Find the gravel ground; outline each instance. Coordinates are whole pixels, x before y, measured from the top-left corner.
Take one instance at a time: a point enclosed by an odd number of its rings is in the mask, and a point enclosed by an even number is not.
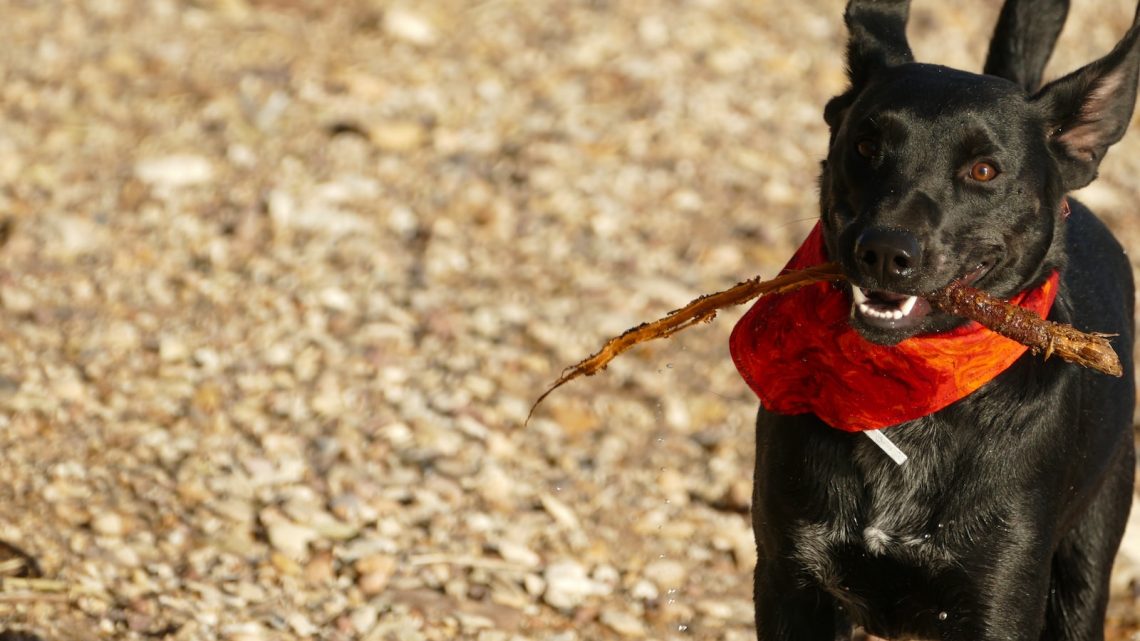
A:
[[[755,400],[731,367],[725,341],[738,313],[622,357],[602,376],[573,383],[551,397],[525,429],[528,405],[560,371],[621,330],[748,276],[773,273],[812,224],[817,166],[827,144],[821,105],[843,87],[841,0],[418,0],[91,0],[87,2],[11,0],[0,23],[0,209],[13,229],[0,258],[0,537],[36,558],[39,568],[13,550],[0,550],[0,583],[0,620],[48,639],[582,640],[628,638],[745,640],[751,638],[750,573],[755,554],[747,518]],[[997,10],[991,0],[918,1],[910,29],[918,58],[977,69]],[[1081,195],[1139,250],[1140,132],[1135,131],[1106,160],[1101,181]],[[1104,0],[1076,6],[1050,73],[1056,75],[1108,51],[1130,21],[1130,3]],[[1129,538],[1115,581],[1112,640],[1136,638],[1140,535]]]

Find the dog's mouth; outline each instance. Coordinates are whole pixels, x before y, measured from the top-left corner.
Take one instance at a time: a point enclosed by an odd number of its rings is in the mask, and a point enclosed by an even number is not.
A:
[[[868,326],[886,330],[905,330],[914,328],[935,311],[927,299],[919,295],[905,294],[882,290],[865,289],[852,284],[852,316]],[[990,271],[991,265],[987,262],[983,262],[954,282],[970,285],[977,281]]]
[[[918,322],[933,310],[927,299],[914,295],[906,295],[880,290],[866,290],[852,285],[853,313],[858,315],[868,324],[886,329],[897,329],[910,326]]]

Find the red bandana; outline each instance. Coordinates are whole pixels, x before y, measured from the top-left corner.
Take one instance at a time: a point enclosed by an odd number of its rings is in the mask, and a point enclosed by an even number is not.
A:
[[[931,414],[967,396],[1013,364],[1028,348],[973,322],[944,333],[915,336],[891,347],[869,343],[850,327],[851,299],[832,283],[816,283],[788,293],[760,298],[735,327],[730,338],[730,352],[740,374],[759,397],[766,410],[781,414],[813,413],[834,428],[849,431],[880,429]],[[1059,278],[1055,271],[1041,286],[1016,295],[1009,301],[1046,317],[1056,296]],[[800,269],[827,261],[818,223],[783,271]]]

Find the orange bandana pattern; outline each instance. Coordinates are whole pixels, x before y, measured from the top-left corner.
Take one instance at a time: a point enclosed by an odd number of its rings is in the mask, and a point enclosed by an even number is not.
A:
[[[1028,348],[973,321],[948,332],[913,337],[890,347],[867,342],[848,323],[852,303],[842,284],[816,283],[786,294],[761,297],[733,329],[729,349],[739,373],[769,411],[780,414],[812,413],[834,428],[852,432],[884,428],[931,414],[969,395],[1005,370],[1024,354]],[[1059,277],[1055,271],[1042,285],[1012,297],[1009,301],[1046,317],[1057,294]],[[818,223],[785,268],[785,272],[827,262],[821,232]]]

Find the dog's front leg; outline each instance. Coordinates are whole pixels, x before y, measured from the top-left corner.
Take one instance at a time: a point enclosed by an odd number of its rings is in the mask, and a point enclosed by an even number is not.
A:
[[[806,585],[792,577],[786,561],[767,561],[761,560],[757,567],[755,575],[755,595],[757,634],[759,641],[850,641],[852,633],[852,624],[833,597],[815,586]]]
[[[951,580],[945,586],[947,593],[955,596],[944,603],[938,626],[943,632],[942,638],[966,641],[1039,641],[1045,629],[1046,610],[1050,589],[1050,562],[1049,533],[1045,524],[1026,522],[1036,520],[1027,518],[1022,523],[1018,517],[1009,517],[987,528],[982,524],[962,535],[975,539],[988,537],[987,544],[976,547],[971,555],[961,560],[968,581]]]

